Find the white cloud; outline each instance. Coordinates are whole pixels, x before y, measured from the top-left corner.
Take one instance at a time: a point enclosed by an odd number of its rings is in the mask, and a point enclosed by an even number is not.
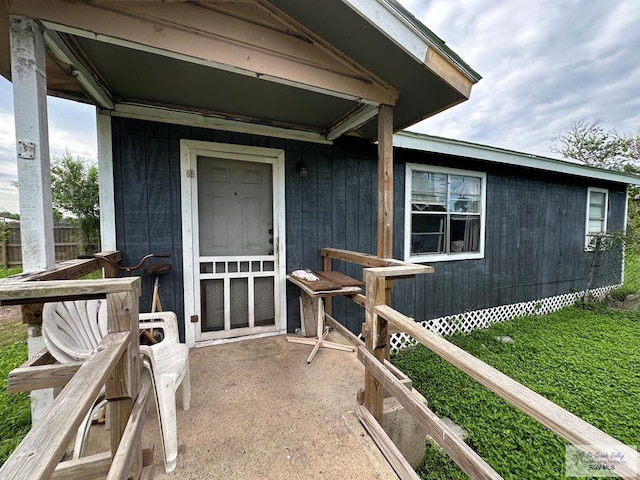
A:
[[[602,119],[604,128],[615,128],[622,133],[638,134],[640,127],[640,64],[637,53],[640,49],[640,11],[635,0],[514,0],[498,2],[494,0],[400,0],[410,11],[484,77],[474,86],[471,100],[413,126],[411,130],[549,156],[558,156],[550,150],[549,143],[554,136],[567,129],[572,121],[583,118],[590,120]],[[59,99],[49,98],[50,146],[52,158],[68,152],[89,159],[96,159],[95,113],[92,107]],[[17,190],[8,183],[16,178],[15,141],[12,90],[9,82],[0,77],[0,210],[17,210]]]
[[[93,107],[70,101],[57,98],[49,97],[48,102],[49,136],[49,148],[51,159],[59,158],[67,152],[73,156],[79,156],[93,161],[97,161],[97,138],[95,120],[95,111]],[[17,165],[15,143],[15,128],[13,116],[12,88],[10,83],[4,79],[0,79],[0,211],[6,210],[14,212],[19,212],[18,190],[10,183],[17,180]]]
[[[640,125],[640,64],[637,60],[637,52],[640,47],[640,10],[634,0],[619,0],[608,2],[539,0],[535,2],[520,0],[501,2],[482,0],[462,2],[400,0],[403,4],[484,77],[474,86],[471,100],[413,126],[412,130],[550,156],[558,156],[550,150],[549,143],[554,136],[567,129],[572,121],[582,118],[590,120],[601,119],[605,128],[615,128],[622,133],[636,134]]]

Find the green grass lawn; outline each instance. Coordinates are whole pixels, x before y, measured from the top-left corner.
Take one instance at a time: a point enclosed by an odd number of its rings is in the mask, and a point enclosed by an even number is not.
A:
[[[616,312],[598,308],[589,311],[572,307],[541,317],[524,317],[464,336],[456,335],[448,338],[453,343],[628,445],[640,445],[640,375],[637,370],[640,363],[640,322],[637,312]],[[423,347],[418,347],[399,354],[392,361],[413,380],[414,386],[428,399],[429,407],[439,415],[449,417],[468,432],[467,442],[505,479],[551,479],[564,478],[565,442],[482,386]],[[424,468],[419,471],[423,479],[465,479],[465,475],[438,449],[428,446]],[[495,336],[510,336],[516,341],[512,344],[497,342]]]
[[[31,427],[29,396],[27,392],[15,394],[6,394],[7,374],[27,360],[26,330],[19,317],[12,319],[0,319],[0,466],[4,463],[8,457]],[[0,278],[21,273],[21,268],[0,269]],[[100,270],[82,277],[88,279],[103,278]]]
[[[20,365],[27,359],[26,331],[19,318],[8,320],[1,320],[0,325],[0,466],[4,463],[10,454],[28,431],[31,425],[30,418],[30,406],[28,393],[6,394],[7,376],[10,371]]]

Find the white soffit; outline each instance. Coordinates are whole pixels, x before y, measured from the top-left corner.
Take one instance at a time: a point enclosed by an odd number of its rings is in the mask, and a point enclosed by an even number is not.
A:
[[[529,154],[483,145],[404,131],[394,134],[393,141],[394,147],[482,160],[491,162],[552,172],[626,184],[640,185],[640,176],[636,176],[619,172],[597,168],[561,160]]]
[[[277,13],[262,11],[258,3],[247,2],[255,10],[256,19],[242,19],[232,10],[228,12],[220,5],[210,5],[206,2],[163,2],[162,9],[151,2],[111,2],[101,1],[87,2],[39,1],[30,4],[17,0],[11,9],[22,15],[35,15],[48,29],[179,59],[258,78],[358,101],[365,100],[372,104],[394,104],[399,94],[393,88],[359,67],[319,38],[309,38],[304,29],[286,18],[275,19]],[[276,23],[264,25],[264,18]]]

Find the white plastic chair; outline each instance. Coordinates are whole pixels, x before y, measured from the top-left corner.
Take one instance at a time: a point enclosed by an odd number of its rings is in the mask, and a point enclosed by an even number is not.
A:
[[[183,410],[189,410],[191,393],[189,372],[188,347],[179,342],[176,315],[172,312],[159,312],[139,315],[140,328],[163,329],[164,337],[161,342],[150,346],[140,345],[144,366],[151,372],[162,439],[165,469],[168,474],[176,468],[177,453],[176,392],[180,386]],[[106,300],[84,300],[45,304],[43,311],[43,335],[47,348],[56,360],[62,363],[87,359],[107,332],[107,307]],[[95,411],[106,403],[103,391],[79,428],[74,449],[74,458],[81,457]]]

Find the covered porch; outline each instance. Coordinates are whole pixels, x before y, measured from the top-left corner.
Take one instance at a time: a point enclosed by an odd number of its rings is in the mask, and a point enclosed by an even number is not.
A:
[[[206,356],[197,349],[190,353],[197,365],[202,354],[201,376],[193,375],[194,407],[183,420],[197,429],[205,426],[197,417],[216,422],[218,412],[205,402],[218,394],[225,400],[256,398],[232,414],[230,404],[215,408],[242,418],[262,409],[270,414],[258,441],[269,443],[280,433],[291,440],[291,462],[306,462],[311,475],[331,472],[348,477],[328,452],[361,451],[343,424],[344,402],[352,403],[363,372],[347,379],[352,388],[333,387],[311,373],[343,352],[322,351],[304,373],[297,370],[297,355],[307,358],[308,348],[281,345],[281,334],[294,331],[298,320],[297,291],[287,287],[286,273],[304,265],[318,270],[320,247],[338,247],[377,256],[367,267],[383,267],[394,255],[394,171],[392,133],[467,99],[480,76],[399,4],[390,0],[331,0],[319,8],[314,4],[289,0],[72,2],[19,0],[4,3],[0,23],[0,72],[13,81],[16,116],[16,137],[25,271],[50,271],[54,269],[46,94],[95,104],[98,129],[102,250],[120,250],[126,264],[152,250],[171,253],[174,269],[162,295],[164,307],[178,313],[181,339],[190,346],[238,338],[253,338],[260,353],[247,363],[274,360],[263,368],[276,379],[282,374],[283,387],[268,391],[263,384],[272,381],[261,366],[230,379],[240,390],[225,396],[226,373],[209,370],[219,354],[243,353],[244,347],[219,345]],[[216,158],[209,171],[221,171],[219,159],[232,161],[237,173],[242,165],[263,165],[268,202],[252,196],[252,202],[271,206],[264,215],[259,248],[243,253],[208,251],[199,233],[219,218],[204,220],[197,213],[215,208],[198,204],[199,158]],[[340,241],[319,239],[316,233],[328,225],[318,208],[297,211],[298,200],[315,196],[315,200],[337,197],[336,218],[354,224],[342,214],[356,198],[363,211],[356,235],[343,228]],[[124,433],[139,401],[139,373],[128,371],[124,391],[114,398],[125,403],[117,414],[119,435]],[[224,307],[219,324],[207,325],[200,296],[208,280],[222,281],[217,304]],[[368,320],[374,320],[373,307],[391,300],[384,273],[374,271],[367,284]],[[111,434],[113,464],[125,472],[133,465],[139,475],[149,463],[135,435],[126,439],[136,445],[135,457],[120,461],[116,448],[120,440]],[[321,430],[323,418],[332,433],[316,446],[302,424],[287,437],[287,419],[280,411],[312,421],[308,426]],[[382,362],[388,354],[382,320],[367,335],[368,346]],[[369,371],[367,406],[379,421],[382,411],[382,387]],[[320,175],[334,169],[333,158],[340,158],[343,196],[334,194]],[[121,340],[111,366],[137,358],[135,340]],[[257,291],[268,292],[266,328],[253,305]],[[248,303],[247,323],[234,331],[235,305]],[[234,279],[246,272],[246,289],[240,288],[241,300],[230,298]],[[309,174],[315,186],[302,190],[302,172],[308,157],[313,161]],[[207,460],[206,442],[187,443],[185,455],[191,450]],[[36,328],[31,328],[30,350],[34,356],[43,348]],[[353,164],[364,179],[359,188],[351,188]],[[253,277],[269,278],[266,288],[258,287]],[[397,275],[410,276],[425,269],[417,267]],[[203,388],[202,409],[196,409],[199,388]],[[350,330],[359,331],[363,318],[357,317]],[[246,432],[241,430],[234,440],[241,447]],[[298,393],[289,384],[305,378]],[[278,449],[263,454],[278,462]],[[141,312],[149,295],[142,286]],[[252,275],[254,262],[260,262],[260,275]],[[317,412],[332,411],[329,419],[315,416]],[[233,212],[225,214],[224,221],[240,217]],[[263,467],[253,464],[247,478]],[[214,385],[204,379],[221,374]],[[103,466],[111,458],[92,458]],[[331,399],[336,388],[345,396]],[[194,438],[188,429],[178,437]],[[291,397],[286,410],[281,397]],[[227,464],[215,456],[217,468]],[[360,453],[356,464],[367,464]],[[125,313],[131,321],[137,309]],[[258,339],[265,332],[274,339]],[[64,474],[76,466],[66,464]],[[29,314],[40,316],[36,306]]]

